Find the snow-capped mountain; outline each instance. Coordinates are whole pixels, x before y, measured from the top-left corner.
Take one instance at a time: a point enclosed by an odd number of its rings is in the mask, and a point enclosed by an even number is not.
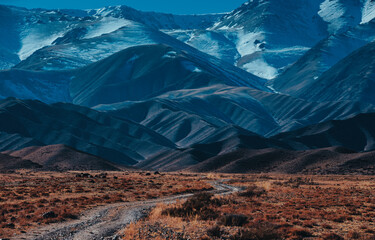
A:
[[[316,134],[324,143],[323,148],[335,145],[317,133],[322,132],[335,120],[357,119],[358,114],[375,112],[374,87],[374,75],[375,5],[372,0],[250,0],[228,14],[188,15],[175,15],[140,11],[124,6],[107,7],[94,10],[45,10],[0,6],[0,99],[0,132],[0,150],[17,149],[33,145],[63,144],[112,161],[141,166],[156,166],[182,157],[190,164],[245,149],[254,149],[272,147],[289,149],[309,149],[318,146],[297,140],[303,136],[313,140]],[[309,126],[317,126],[317,131],[309,135]],[[356,150],[374,150],[362,144]],[[350,147],[346,141],[338,138],[337,143]],[[364,129],[368,129],[367,122],[360,126]]]
[[[375,41],[375,19],[366,23],[363,23],[340,34],[336,34],[332,35],[327,38],[322,40],[295,63],[290,66],[289,68],[273,81],[273,87],[278,91],[297,96],[303,96],[303,94],[298,93],[302,88],[307,89],[312,85],[316,83],[318,78],[326,71],[328,70],[344,58],[354,51],[371,42]]]
[[[333,34],[341,34],[356,26],[370,22],[375,15],[374,4],[369,0],[337,0],[333,1],[325,0],[314,1],[310,0],[288,1],[264,0],[253,0],[245,2],[242,6],[228,14],[190,15],[177,15],[139,11],[125,6],[108,7],[94,10],[60,10],[56,11],[48,10],[31,10],[2,6],[2,17],[9,16],[0,26],[0,31],[7,32],[12,46],[7,46],[0,59],[2,69],[6,69],[15,65],[21,61],[34,62],[39,57],[48,59],[53,58],[54,63],[48,62],[52,67],[32,64],[47,69],[56,69],[57,61],[67,68],[75,68],[104,58],[117,51],[133,46],[152,43],[165,43],[161,31],[203,52],[237,66],[261,78],[270,79],[274,78],[283,72],[285,68],[296,61],[321,40]],[[38,56],[30,56],[38,50],[45,50]],[[31,63],[22,63],[19,67],[25,67]],[[79,57],[73,60],[71,55]],[[49,46],[48,50],[43,48]]]
[[[124,6],[110,7],[94,10],[48,10],[34,9],[30,10],[22,8],[6,6],[0,6],[0,31],[2,38],[0,39],[3,50],[0,56],[0,69],[7,69],[26,59],[38,50],[48,46],[54,46],[58,44],[70,42],[79,39],[92,39],[115,31],[121,28],[133,26],[135,31],[137,27],[147,27],[155,30],[160,29],[192,29],[200,28],[204,29],[212,25],[222,14],[196,15],[176,16],[176,15],[157,13],[146,13]],[[134,38],[128,41],[138,45],[150,43],[141,38],[137,40],[137,36],[132,37],[131,33],[128,33],[127,38]],[[112,51],[121,50],[129,46],[119,43],[117,48]],[[157,39],[155,43],[160,43]]]
[[[375,5],[369,0],[324,0],[315,1],[307,0],[292,1],[262,0],[250,0],[237,9],[223,17],[212,26],[204,31],[164,31],[170,34],[202,51],[232,63],[262,78],[271,79],[279,75],[283,69],[296,61],[312,47],[321,40],[333,34],[340,34],[354,27],[371,21],[375,16]]]

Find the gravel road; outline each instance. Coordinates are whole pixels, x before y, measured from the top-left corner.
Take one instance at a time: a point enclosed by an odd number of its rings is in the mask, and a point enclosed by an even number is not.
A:
[[[13,239],[55,240],[92,240],[113,239],[117,239],[116,233],[132,222],[135,222],[146,216],[148,211],[154,207],[159,203],[171,204],[178,199],[186,199],[194,194],[184,194],[181,195],[156,199],[147,201],[143,201],[111,204],[109,205],[97,207],[86,212],[77,220],[67,222],[48,225],[32,231],[28,233],[14,237]],[[224,181],[209,182],[215,188],[211,192],[218,195],[224,195],[233,193],[242,190],[239,188],[225,184]]]

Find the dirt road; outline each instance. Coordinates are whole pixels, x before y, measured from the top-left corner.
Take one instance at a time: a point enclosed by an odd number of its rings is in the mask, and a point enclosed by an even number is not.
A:
[[[152,200],[127,203],[118,203],[95,208],[86,212],[77,220],[62,223],[52,224],[22,235],[17,236],[11,239],[58,240],[88,240],[111,239],[117,239],[116,233],[132,222],[137,221],[146,215],[148,211],[159,203],[169,204],[174,202],[178,199],[186,199],[194,194],[185,194],[176,196],[168,197]],[[233,193],[239,191],[239,188],[225,184],[223,181],[210,182],[214,189],[211,192],[218,195],[224,195]]]

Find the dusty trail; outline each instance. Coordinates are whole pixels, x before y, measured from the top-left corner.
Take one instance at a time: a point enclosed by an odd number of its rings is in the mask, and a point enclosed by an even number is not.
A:
[[[176,196],[161,198],[153,200],[127,203],[119,203],[102,206],[93,209],[86,212],[77,220],[62,223],[52,224],[22,235],[17,236],[11,239],[58,240],[56,239],[66,240],[88,240],[111,239],[117,239],[116,233],[132,222],[134,222],[140,219],[146,215],[147,211],[154,207],[159,203],[169,204],[174,202],[179,199],[186,199],[194,194],[185,194]],[[222,181],[210,182],[214,189],[211,192],[218,195],[224,195],[233,193],[239,191],[240,188],[228,185]]]

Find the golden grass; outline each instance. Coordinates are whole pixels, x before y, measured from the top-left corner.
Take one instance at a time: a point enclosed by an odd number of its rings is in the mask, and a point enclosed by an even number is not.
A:
[[[185,174],[158,174],[142,172],[86,172],[84,176],[79,172],[69,172],[65,173],[20,171],[12,174],[0,174],[0,238],[10,237],[15,234],[21,233],[44,224],[71,220],[79,217],[82,212],[96,206],[101,205],[119,202],[127,202],[144,200],[174,195],[211,189],[211,186],[197,176]],[[43,217],[44,214],[52,211],[57,216],[47,217]]]
[[[375,239],[375,177],[369,176],[301,176],[279,175],[221,175],[209,174],[209,179],[232,179],[227,183],[247,188],[243,192],[223,197],[219,197],[214,201],[208,201],[205,206],[218,214],[214,219],[202,220],[202,210],[194,211],[196,215],[184,215],[184,211],[191,211],[185,208],[192,206],[183,202],[179,202],[170,206],[160,205],[153,210],[148,218],[132,226],[132,231],[138,234],[129,236],[126,228],[123,232],[123,239],[165,239],[166,234],[174,237],[178,236],[182,239],[359,239],[366,240]]]

